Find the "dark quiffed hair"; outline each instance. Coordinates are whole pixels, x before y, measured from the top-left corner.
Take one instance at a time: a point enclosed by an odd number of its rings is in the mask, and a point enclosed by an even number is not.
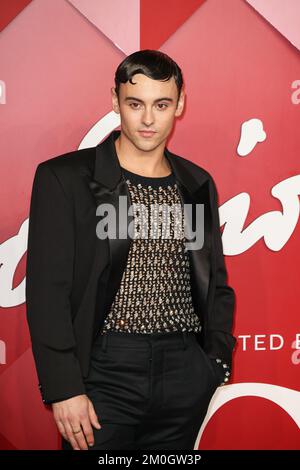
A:
[[[141,73],[152,79],[157,80],[168,81],[173,75],[174,77],[178,91],[178,97],[177,102],[178,102],[183,83],[182,71],[181,70],[177,63],[166,54],[157,50],[144,49],[146,50],[137,51],[126,57],[119,65],[115,73],[115,85],[116,93],[119,99],[119,93],[120,83],[125,83],[129,80],[133,85],[132,78],[134,74]]]

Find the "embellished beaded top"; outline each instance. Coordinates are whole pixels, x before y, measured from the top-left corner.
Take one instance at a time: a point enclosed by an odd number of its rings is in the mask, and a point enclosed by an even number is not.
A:
[[[133,208],[135,235],[132,239],[126,265],[119,288],[101,329],[100,335],[110,330],[137,333],[146,333],[180,331],[201,331],[200,321],[194,310],[191,294],[189,257],[184,244],[184,215],[174,173],[161,177],[148,177],[139,175],[122,168],[123,175],[127,183]],[[138,220],[148,220],[148,224],[139,224]],[[161,220],[168,220],[170,223],[163,224]],[[174,212],[168,211],[167,207],[172,207]],[[151,212],[155,205],[158,210]],[[140,236],[136,236],[138,227]],[[142,213],[147,218],[141,219]]]

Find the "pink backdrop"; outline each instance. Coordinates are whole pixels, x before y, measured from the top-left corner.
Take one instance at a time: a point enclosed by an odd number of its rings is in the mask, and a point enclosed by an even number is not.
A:
[[[167,148],[212,172],[218,186],[220,218],[223,226],[223,246],[231,285],[237,293],[234,334],[238,339],[231,383],[217,390],[194,448],[212,449],[300,449],[300,383],[299,265],[300,123],[300,29],[295,21],[300,15],[299,1],[257,0],[187,0],[180,2],[149,0],[69,0],[45,0],[41,2],[9,2],[0,23],[0,130],[1,134],[0,241],[0,449],[59,449],[60,438],[50,410],[41,401],[26,320],[25,270],[29,204],[34,171],[39,162],[71,150],[96,145],[118,124],[118,116],[111,111],[110,89],[117,65],[134,50],[149,48],[159,49],[173,57],[183,70],[187,95],[185,114],[177,122]]]

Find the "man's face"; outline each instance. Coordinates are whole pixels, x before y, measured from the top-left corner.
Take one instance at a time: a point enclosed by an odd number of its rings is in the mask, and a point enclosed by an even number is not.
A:
[[[184,103],[184,94],[182,89],[177,106],[178,91],[174,77],[167,81],[154,80],[142,74],[135,74],[132,79],[133,85],[128,80],[125,84],[121,83],[119,91],[119,102],[115,92],[115,88],[111,88],[113,108],[116,113],[120,113],[122,131],[135,147],[143,151],[151,151],[166,140],[172,129],[175,117],[182,114]],[[139,131],[147,130],[155,132],[152,135],[145,136]]]

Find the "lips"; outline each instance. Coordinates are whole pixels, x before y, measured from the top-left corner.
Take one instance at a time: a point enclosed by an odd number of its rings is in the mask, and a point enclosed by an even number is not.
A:
[[[143,136],[144,137],[151,137],[156,133],[153,131],[139,131],[139,134]]]

